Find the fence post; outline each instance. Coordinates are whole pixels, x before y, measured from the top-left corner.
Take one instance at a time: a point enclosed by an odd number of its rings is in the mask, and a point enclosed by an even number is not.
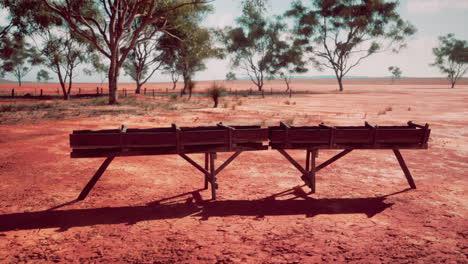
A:
[[[153,87],[152,92],[152,96],[155,97],[155,89]]]
[[[81,92],[81,88],[78,88],[78,93],[80,96]]]
[[[264,90],[262,89],[261,93],[262,91],[262,98],[265,98],[264,94]]]
[[[144,95],[146,95],[147,88],[144,88]]]
[[[292,95],[292,89],[289,89],[289,96],[291,99]]]
[[[168,93],[168,88],[166,86],[166,96]]]
[[[273,95],[273,92],[271,87],[270,90],[270,94]]]
[[[15,89],[13,88],[11,92],[11,97],[14,98],[15,96]]]
[[[101,86],[101,91],[100,92],[102,96],[103,94],[103,88]]]
[[[96,94],[99,95],[99,87],[96,87]]]
[[[43,94],[43,89],[40,89],[40,95],[42,98]]]

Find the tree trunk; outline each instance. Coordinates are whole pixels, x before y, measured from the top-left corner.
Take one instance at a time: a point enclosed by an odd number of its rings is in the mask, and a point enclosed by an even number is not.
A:
[[[219,100],[220,99],[216,98],[214,100],[214,106],[212,107],[217,108]]]
[[[111,64],[110,64],[108,77],[109,83],[109,103],[110,105],[117,104],[118,102],[118,95],[117,91],[118,87],[119,68],[116,61],[118,59],[115,58],[111,59]]]
[[[138,80],[137,82],[137,87],[135,91],[136,94],[141,94],[141,89],[142,85]]]
[[[337,77],[338,82],[339,86],[339,91],[342,92],[343,91],[343,87],[342,78],[344,77],[340,76],[342,77]]]
[[[451,87],[452,88],[456,87],[455,86],[455,83],[457,82],[452,82]]]
[[[190,84],[191,80],[190,76],[188,74],[184,73],[183,76],[184,82],[184,86],[182,90],[181,91],[181,95],[182,97],[185,93],[186,94],[187,89],[189,89]]]
[[[176,89],[177,81],[174,82],[173,80],[173,87],[172,88],[173,90]]]
[[[290,87],[289,82],[287,78],[284,78],[284,80],[286,84],[287,87],[286,92],[290,90]]]

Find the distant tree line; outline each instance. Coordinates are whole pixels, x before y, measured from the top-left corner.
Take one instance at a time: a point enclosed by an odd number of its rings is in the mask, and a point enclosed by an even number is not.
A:
[[[344,91],[343,78],[369,56],[382,52],[397,52],[404,48],[409,37],[413,36],[417,30],[408,21],[404,21],[397,12],[398,1],[376,0],[321,0],[293,1],[289,10],[283,14],[274,17],[268,14],[268,0],[240,0],[242,11],[236,20],[236,26],[216,30],[202,26],[204,20],[213,10],[211,2],[218,0],[171,0],[167,1],[149,0],[0,0],[0,8],[8,13],[7,21],[0,26],[0,75],[10,74],[15,77],[20,85],[25,75],[35,66],[45,67],[37,73],[37,81],[47,81],[51,79],[50,70],[60,82],[64,99],[68,99],[79,67],[85,66],[84,74],[100,76],[102,84],[107,78],[109,86],[109,104],[118,103],[118,81],[122,71],[136,82],[136,94],[158,71],[171,75],[174,90],[181,77],[184,83],[180,94],[192,94],[195,73],[206,69],[205,61],[211,58],[230,59],[233,71],[226,76],[227,80],[236,80],[235,69],[250,77],[260,92],[263,88],[266,79],[281,78],[289,91],[293,75],[308,72],[312,67],[319,70],[330,69],[335,73],[339,90]],[[456,82],[467,70],[467,43],[450,34],[440,39],[441,45],[433,50],[436,61],[432,64],[448,75],[453,87]],[[396,66],[390,70],[395,78],[402,74]]]

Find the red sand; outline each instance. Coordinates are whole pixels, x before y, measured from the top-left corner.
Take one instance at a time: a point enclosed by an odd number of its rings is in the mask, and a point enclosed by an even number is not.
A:
[[[241,97],[242,103],[235,107],[186,109],[180,112],[168,111],[154,111],[142,116],[124,114],[0,126],[0,200],[0,263],[80,263],[367,263],[466,263],[468,251],[468,189],[467,182],[468,160],[468,118],[468,85],[462,85],[455,89],[445,89],[445,84],[417,84],[379,85],[353,83],[344,88],[351,92],[341,94],[327,93],[286,97]],[[380,125],[403,124],[410,119],[417,123],[429,123],[432,130],[429,150],[402,150],[419,189],[409,191],[404,175],[391,151],[355,151],[317,174],[317,192],[304,199],[291,192],[267,203],[259,200],[302,184],[297,171],[278,153],[270,151],[244,153],[218,176],[218,200],[201,205],[186,204],[189,195],[159,203],[154,202],[176,195],[197,190],[203,185],[202,175],[178,156],[165,156],[116,158],[86,200],[47,211],[56,206],[74,200],[104,159],[69,159],[68,134],[74,129],[96,129],[115,128],[122,124],[132,127],[148,127],[167,126],[174,122],[180,125],[206,125],[222,121],[228,124],[253,124],[272,125],[289,118],[296,125],[316,124],[322,122],[333,125],[358,125],[366,121]],[[305,81],[295,84],[297,89],[334,90],[333,84],[319,85]],[[318,158],[321,163],[336,151],[323,151]],[[301,151],[291,151],[293,155],[303,162],[306,155]],[[210,191],[201,191],[202,198],[210,199]],[[219,154],[217,164],[227,158],[228,154]],[[223,98],[221,103],[234,104],[232,98]],[[239,88],[248,89],[248,85],[236,83]],[[200,162],[203,155],[191,155]]]

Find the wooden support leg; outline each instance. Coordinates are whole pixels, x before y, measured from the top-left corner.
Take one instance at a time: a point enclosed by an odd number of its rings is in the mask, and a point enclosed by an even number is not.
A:
[[[77,199],[78,201],[83,200],[86,198],[90,191],[94,186],[100,178],[105,171],[109,165],[113,160],[115,157],[111,156],[113,157],[107,157],[106,159],[101,165],[95,174],[88,183],[82,191]]]
[[[212,195],[212,199],[215,200],[216,200],[216,192],[217,186],[215,172],[215,157],[216,153],[209,153],[210,157],[210,176]]]
[[[205,170],[208,171],[209,171],[209,153],[205,153]],[[208,189],[209,178],[207,174],[205,174],[204,183],[204,189]]]
[[[312,150],[311,161],[310,159],[311,164],[310,177],[311,185],[311,189],[312,193],[315,193],[316,191],[316,158],[318,154],[318,150]]]
[[[409,184],[412,189],[416,189],[416,186],[413,179],[411,174],[399,150],[400,149],[393,149],[393,151],[398,161],[400,166],[402,169]]]
[[[324,162],[318,166],[317,165],[316,172],[322,169],[336,161],[352,151],[354,149],[346,149],[328,160]],[[318,156],[318,149],[317,151],[317,158]]]
[[[283,149],[277,149],[277,151],[283,155],[294,167],[302,173],[301,179],[312,189],[313,183],[309,175],[310,172],[307,169],[311,167],[309,167],[310,161],[310,152],[308,149],[306,153],[306,170]]]

